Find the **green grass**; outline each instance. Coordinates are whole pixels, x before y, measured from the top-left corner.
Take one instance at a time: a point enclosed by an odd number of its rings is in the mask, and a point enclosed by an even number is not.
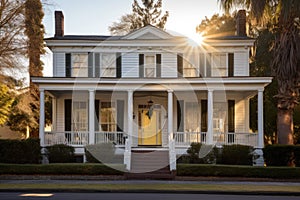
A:
[[[0,184],[0,191],[9,189],[24,190],[61,190],[79,190],[86,191],[90,190],[101,191],[155,191],[180,192],[186,191],[205,192],[213,191],[226,192],[274,192],[278,193],[285,192],[295,193],[299,193],[300,189],[300,186],[287,186],[265,185],[224,185],[218,184],[214,185],[210,184],[174,184],[170,183],[162,184],[109,184],[63,184],[43,184],[40,183],[36,184]]]

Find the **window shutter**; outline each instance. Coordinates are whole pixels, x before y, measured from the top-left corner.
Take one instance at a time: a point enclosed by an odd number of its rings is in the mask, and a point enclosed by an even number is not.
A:
[[[100,53],[95,53],[95,77],[100,77]]]
[[[159,79],[161,76],[161,63],[162,59],[161,54],[156,54],[156,74]]]
[[[178,54],[177,57],[177,65],[178,77],[183,77],[183,54]]]
[[[123,132],[124,128],[124,101],[122,100],[117,100],[117,131],[119,132]]]
[[[100,102],[99,100],[95,100],[95,131],[99,131],[99,124],[100,120],[99,116],[101,115],[99,115],[100,109],[99,110]]]
[[[229,53],[228,56],[228,75],[229,77],[233,77],[234,75],[234,53]]]
[[[94,59],[93,58],[94,54],[90,52],[88,54],[88,77],[93,77],[93,61]]]
[[[207,100],[201,100],[201,132],[207,132],[208,129],[207,120],[208,122],[207,117],[208,117],[207,114]]]
[[[177,128],[178,132],[184,132],[184,101],[182,100],[178,100],[177,103]]]
[[[66,61],[65,62],[66,66],[65,67],[66,74],[66,77],[71,77],[71,54],[69,53],[68,52],[65,56]]]
[[[211,77],[211,69],[212,71],[211,66],[211,58],[212,54],[210,53],[209,52],[206,56],[206,77]]]
[[[235,131],[235,101],[233,100],[228,100],[228,132],[234,133]]]
[[[122,57],[121,53],[117,53],[116,56],[117,61],[116,59],[116,66],[117,64],[116,69],[116,76],[117,78],[121,78],[122,74]]]
[[[71,131],[72,115],[72,100],[70,99],[65,99],[64,103],[65,105],[64,104],[65,110],[65,131]]]
[[[144,77],[144,54],[139,54],[139,77],[142,78]]]

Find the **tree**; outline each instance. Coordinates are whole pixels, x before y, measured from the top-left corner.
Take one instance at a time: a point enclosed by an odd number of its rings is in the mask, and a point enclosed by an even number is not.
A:
[[[134,0],[133,4],[132,5],[132,14],[127,14],[122,16],[119,22],[115,22],[108,28],[112,35],[121,34],[123,35],[140,28],[145,26],[150,25],[163,29],[165,28],[165,24],[166,24],[169,13],[167,10],[163,16],[162,13],[162,0],[157,0],[155,3],[155,0],[142,0],[142,5],[139,4],[137,0]]]
[[[0,81],[2,83],[4,75],[9,73],[9,71],[19,69],[23,66],[21,60],[25,58],[26,42],[24,39],[24,24],[23,15],[24,5],[22,1],[8,0],[0,0],[0,69],[1,77]]]
[[[300,16],[300,0],[262,0],[258,1],[248,0],[218,0],[227,13],[234,6],[242,6],[251,11],[250,17],[254,19],[261,27],[269,29],[276,36],[271,47],[273,52],[273,59],[271,63],[272,69],[278,84],[278,92],[276,96],[277,100],[277,125],[278,143],[283,144],[293,144],[293,111],[298,102],[299,96],[300,64],[300,24],[299,20]]]
[[[1,98],[0,105],[0,124],[1,126],[5,124],[9,116],[11,106],[13,102],[13,98],[12,98],[8,87],[7,86],[0,83],[0,100]]]
[[[30,77],[38,76],[42,76],[43,64],[40,58],[41,54],[44,54],[45,50],[44,49],[44,43],[43,39],[44,35],[44,27],[42,21],[44,14],[41,1],[39,0],[26,0],[25,5],[25,28],[26,26],[25,32],[28,38],[27,44],[27,53],[29,60],[29,73]],[[36,122],[38,122],[39,118],[39,94],[38,87],[30,81],[30,94],[31,100],[30,105],[32,109],[32,113],[34,116]],[[32,123],[37,125],[31,127],[31,136],[38,137],[38,123],[34,123]]]

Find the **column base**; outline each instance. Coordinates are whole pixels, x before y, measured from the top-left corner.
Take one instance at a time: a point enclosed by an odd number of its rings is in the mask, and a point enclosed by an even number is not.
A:
[[[264,161],[263,152],[261,148],[257,148],[253,151],[252,156],[253,154],[253,166],[259,166],[263,167],[264,165]]]
[[[41,153],[42,157],[41,164],[49,164],[49,162],[47,154],[47,149],[43,147],[41,149]]]

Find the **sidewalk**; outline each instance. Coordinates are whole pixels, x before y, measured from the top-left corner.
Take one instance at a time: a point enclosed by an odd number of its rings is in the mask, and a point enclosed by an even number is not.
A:
[[[176,177],[176,180],[171,181],[149,180],[123,180],[117,179],[123,177],[115,176],[104,177],[86,176],[0,176],[0,192],[119,192],[140,193],[144,192],[159,193],[188,193],[211,194],[236,194],[259,195],[285,195],[300,196],[300,181],[283,181],[285,180],[278,181],[274,180],[250,179],[239,179],[212,177],[188,177],[189,179],[184,179],[184,177]]]

